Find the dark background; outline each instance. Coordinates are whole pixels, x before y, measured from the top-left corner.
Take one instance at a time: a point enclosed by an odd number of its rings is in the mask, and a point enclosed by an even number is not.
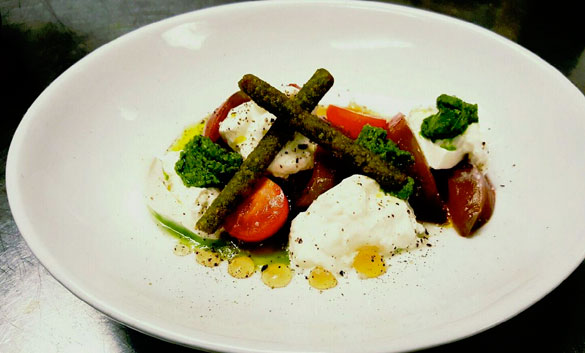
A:
[[[6,198],[4,171],[8,147],[13,133],[27,109],[48,84],[67,68],[99,46],[141,26],[181,13],[236,1],[137,0],[133,1],[93,0],[0,0],[0,82],[1,88],[0,185],[0,352],[193,352],[191,350],[157,340],[115,323],[76,298],[58,284],[38,262],[27,248],[12,219]],[[520,0],[482,1],[392,1],[396,3],[441,13],[472,22],[502,35],[529,49],[554,66],[572,81],[581,91],[585,93],[585,30],[580,2],[563,1],[549,2]],[[573,274],[548,296],[518,316],[485,332],[461,341],[435,348],[428,352],[485,352],[500,351],[585,352],[585,264],[582,264]],[[54,310],[67,308],[70,318],[52,317]],[[38,293],[32,297],[27,297],[33,286]],[[36,315],[36,305],[43,308]]]

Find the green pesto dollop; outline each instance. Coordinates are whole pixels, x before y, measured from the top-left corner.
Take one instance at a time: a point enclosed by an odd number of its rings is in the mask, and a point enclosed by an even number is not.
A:
[[[424,119],[421,126],[421,135],[426,138],[434,142],[437,140],[447,139],[451,139],[465,132],[468,126],[472,123],[478,122],[478,109],[477,104],[473,104],[467,103],[456,97],[443,94],[437,98],[437,107],[439,112]]]
[[[362,129],[356,141],[356,143],[378,155],[386,162],[393,165],[402,171],[404,171],[414,162],[414,158],[411,153],[400,149],[392,140],[387,139],[387,134],[386,130],[377,127],[373,127],[369,125],[365,125]],[[395,192],[390,192],[390,194],[405,200],[413,193],[414,180],[408,176],[406,183],[404,183],[401,189]]]
[[[187,187],[221,187],[225,185],[239,168],[242,163],[242,158],[238,153],[228,151],[212,141],[211,139],[205,136],[198,135],[186,144],[185,148],[181,151],[179,160],[175,163],[175,170]]]
[[[414,158],[411,153],[402,150],[391,140],[387,139],[387,131],[378,127],[373,127],[369,125],[365,125],[362,129],[356,141],[360,145],[367,148],[373,152],[379,155],[382,159],[403,171],[414,162]]]
[[[412,194],[414,190],[414,179],[411,177],[407,177],[407,181],[405,182],[400,190],[396,191],[384,191],[400,199],[404,200],[408,200],[408,199]]]

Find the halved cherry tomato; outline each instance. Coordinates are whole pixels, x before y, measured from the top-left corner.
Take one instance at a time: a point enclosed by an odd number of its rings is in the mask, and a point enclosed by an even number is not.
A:
[[[450,172],[447,181],[448,195],[447,204],[452,222],[458,233],[463,236],[469,236],[475,230],[487,222],[493,213],[495,202],[495,192],[493,187],[485,175],[482,174],[476,167],[469,163],[464,162],[453,168]]]
[[[334,164],[333,157],[325,150],[322,147],[318,146],[315,155],[315,159],[311,177],[308,182],[306,187],[304,188],[300,197],[296,200],[295,204],[297,207],[304,208],[308,207],[318,196],[335,186],[337,182],[336,174],[339,174],[337,169],[331,166]]]
[[[232,236],[240,240],[248,242],[256,242],[261,241],[273,235],[283,226],[287,219],[289,211],[289,206],[288,201],[280,187],[268,178],[262,178],[256,185],[253,192],[240,203],[235,211],[228,216],[224,223],[225,230]]]
[[[391,119],[388,125],[388,138],[395,142],[400,149],[410,152],[414,158],[414,162],[410,167],[407,173],[415,179],[415,187],[414,192],[409,199],[409,203],[412,207],[418,219],[424,221],[428,221],[438,223],[444,223],[447,218],[446,210],[440,197],[435,180],[426,161],[426,159],[412,131],[409,127],[403,114],[400,113]]]
[[[220,138],[219,129],[219,124],[224,120],[231,109],[238,106],[243,103],[249,101],[250,99],[246,94],[241,91],[238,91],[230,96],[224,103],[213,112],[209,119],[206,123],[204,130],[203,135],[209,137],[212,141],[216,142]]]
[[[493,185],[487,175],[483,175],[485,182],[483,186],[486,193],[486,197],[481,211],[477,218],[476,222],[471,231],[478,229],[486,223],[491,217],[493,213],[495,205],[495,189]]]
[[[331,124],[339,129],[347,136],[353,139],[356,139],[364,126],[368,124],[374,127],[378,127],[386,129],[386,120],[363,114],[344,108],[333,105],[329,105],[326,112],[327,119]]]

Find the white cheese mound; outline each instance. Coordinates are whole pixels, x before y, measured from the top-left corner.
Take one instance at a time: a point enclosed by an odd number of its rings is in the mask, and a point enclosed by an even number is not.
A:
[[[219,128],[219,133],[232,149],[240,153],[244,159],[251,153],[265,134],[275,121],[276,117],[265,110],[252,101],[250,101],[233,108],[229,113],[225,120],[220,123]],[[278,177],[285,177],[303,170],[311,169],[313,167],[316,144],[311,142],[308,138],[295,132],[293,140],[289,141],[277,155],[268,168],[269,172]],[[294,95],[298,90],[292,87],[287,87],[285,93],[290,96]]]
[[[415,247],[420,238],[416,236],[425,232],[425,228],[415,220],[414,213],[407,202],[383,192],[376,181],[363,175],[353,175],[318,197],[305,212],[301,212],[292,222],[289,237],[289,251],[293,265],[307,269],[320,266],[334,273],[351,268],[355,255],[362,246],[376,246],[382,256],[388,256],[396,251]]]
[[[473,123],[468,126],[464,133],[450,140],[438,140],[434,142],[425,138],[420,134],[421,130],[421,126],[424,119],[438,112],[437,108],[416,108],[411,111],[406,118],[407,122],[415,137],[430,167],[434,169],[448,169],[453,167],[459,163],[468,154],[471,162],[475,165],[483,169],[487,163],[487,156],[481,139],[479,123]],[[450,146],[450,150],[440,146]]]

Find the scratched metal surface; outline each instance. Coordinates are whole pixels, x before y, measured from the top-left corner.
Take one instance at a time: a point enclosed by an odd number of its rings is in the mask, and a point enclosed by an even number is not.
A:
[[[137,332],[111,320],[74,296],[54,279],[33,255],[22,238],[12,218],[6,196],[4,171],[9,138],[26,107],[6,108],[7,101],[2,101],[3,120],[0,156],[0,353],[50,353],[75,352],[98,353],[191,352],[195,351],[158,340]],[[16,35],[16,47],[6,43],[8,29],[16,29],[24,32],[37,29],[48,23],[57,24],[71,43],[55,52],[57,64],[77,59],[72,50],[90,51],[103,44],[143,25],[177,14],[234,1],[141,0],[129,2],[113,0],[0,0],[0,12],[3,26],[0,56],[3,60],[1,70],[10,68],[2,50],[19,48],[19,41],[31,37]],[[561,1],[556,7],[540,8],[523,0],[503,1],[402,1],[401,3],[444,13],[476,23],[504,35],[536,52],[557,67],[578,87],[585,92],[585,35],[580,27],[571,25],[571,19],[580,12]],[[559,288],[528,310],[505,323],[474,337],[433,349],[428,352],[500,351],[504,342],[509,349],[557,352],[585,352],[585,267],[583,263]],[[35,92],[30,85],[23,85],[19,98],[27,92],[31,95],[21,100],[29,105],[52,74],[33,71],[32,79],[40,82]],[[59,40],[49,36],[46,45]],[[541,26],[542,17],[546,17],[548,26]],[[61,56],[59,50],[66,50],[68,55]],[[18,27],[9,27],[6,23],[15,23]]]

